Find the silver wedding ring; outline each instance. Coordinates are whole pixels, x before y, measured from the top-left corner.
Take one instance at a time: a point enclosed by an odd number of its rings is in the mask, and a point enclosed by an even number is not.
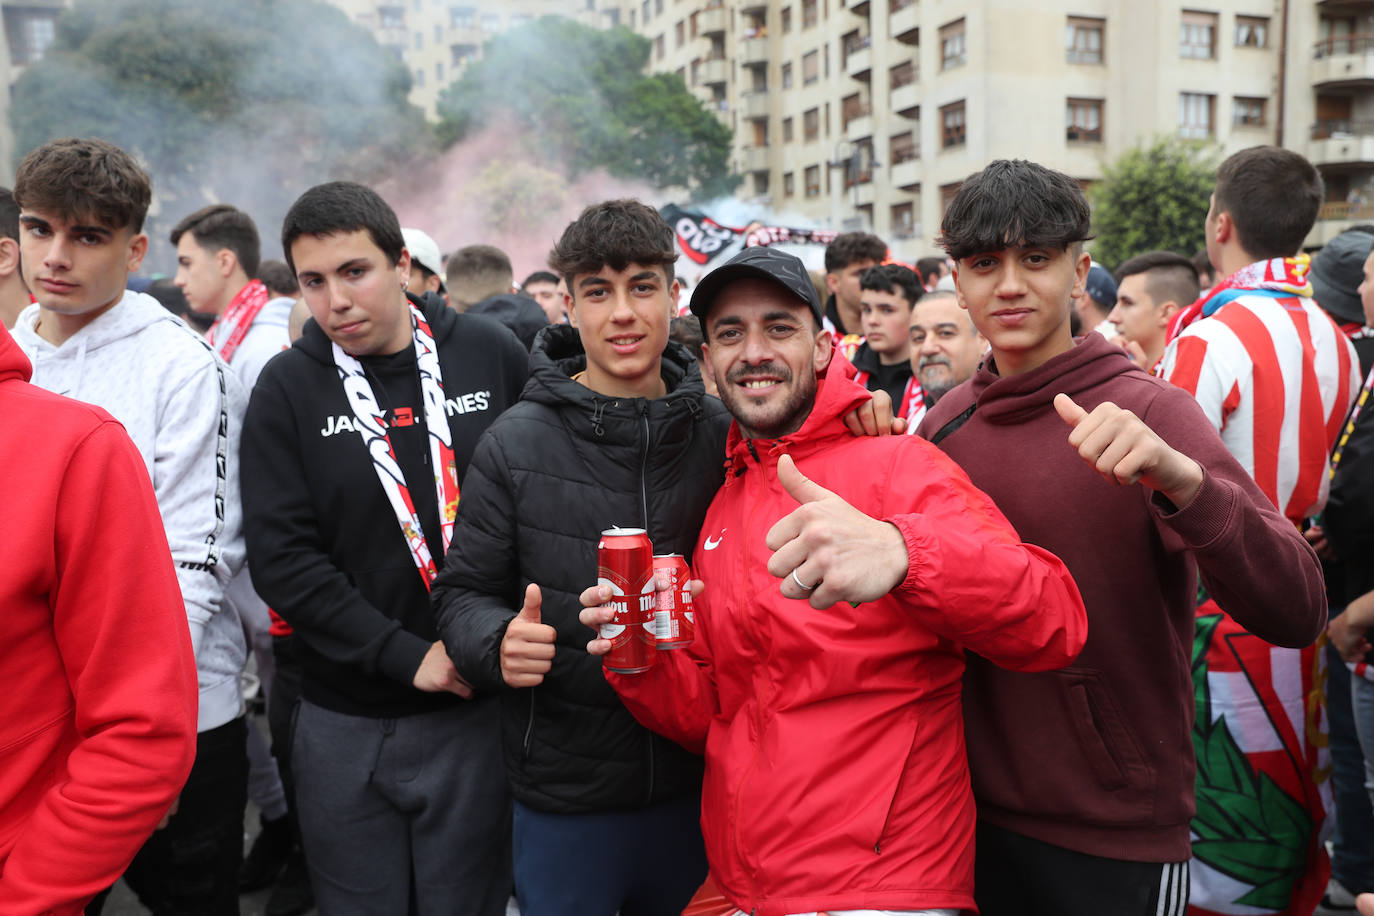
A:
[[[796,569],[794,569],[790,575],[795,584],[804,591],[810,591],[814,589],[814,585],[810,586],[803,584],[797,575]]]

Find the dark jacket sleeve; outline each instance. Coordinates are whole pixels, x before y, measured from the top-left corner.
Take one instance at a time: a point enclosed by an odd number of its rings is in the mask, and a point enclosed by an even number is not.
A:
[[[1349,564],[1368,558],[1374,547],[1374,399],[1370,399],[1363,406],[1355,428],[1341,450],[1341,457],[1331,484],[1329,500],[1323,515],[1323,529],[1336,556]]]
[[[380,673],[403,683],[411,683],[430,644],[408,631],[365,599],[331,560],[320,536],[321,523],[310,495],[310,483],[300,451],[300,434],[273,364],[268,365],[254,390],[244,422],[241,455],[241,486],[248,560],[255,587],[261,597],[317,652],[335,663],[356,665],[369,674]]]
[[[489,430],[480,440],[469,466],[462,490],[450,551],[432,592],[438,632],[458,672],[476,688],[492,692],[504,688],[499,659],[500,644],[511,619],[516,615],[518,585],[517,520],[515,515],[513,485],[498,438]]]
[[[1310,645],[1324,629],[1327,611],[1322,572],[1318,558],[1297,529],[1271,503],[1225,446],[1196,402],[1181,389],[1174,389],[1153,400],[1143,420],[1170,445],[1197,461],[1204,470],[1204,482],[1191,503],[1180,511],[1156,492],[1150,501],[1166,537],[1178,537],[1194,557],[1207,590],[1221,608],[1252,633],[1275,645],[1298,648]]]

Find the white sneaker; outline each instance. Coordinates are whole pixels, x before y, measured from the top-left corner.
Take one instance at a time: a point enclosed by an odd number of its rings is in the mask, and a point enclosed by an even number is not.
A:
[[[1314,916],[1348,916],[1355,913],[1355,896],[1343,885],[1333,877],[1328,883],[1325,895],[1314,912]]]

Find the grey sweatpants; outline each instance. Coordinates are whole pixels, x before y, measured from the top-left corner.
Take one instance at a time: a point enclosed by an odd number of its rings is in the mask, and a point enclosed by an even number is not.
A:
[[[497,699],[488,697],[453,709],[394,719],[377,719],[340,714],[302,700],[294,727],[293,762],[302,837],[319,911],[324,916],[464,913],[476,916],[503,916],[511,887],[510,805],[501,754]]]

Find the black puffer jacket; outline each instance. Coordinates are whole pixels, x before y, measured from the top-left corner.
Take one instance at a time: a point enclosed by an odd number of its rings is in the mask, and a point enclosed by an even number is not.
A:
[[[503,691],[503,734],[509,780],[514,798],[535,809],[557,814],[635,808],[700,790],[701,759],[638,725],[603,678],[601,661],[584,651],[593,632],[579,622],[578,594],[596,582],[598,533],[614,525],[647,528],[657,553],[692,554],[707,507],[723,480],[724,444],[730,418],[718,400],[706,397],[694,360],[679,344],[669,344],[661,369],[669,394],[659,399],[612,399],[595,393],[570,378],[586,366],[577,330],[556,324],[539,332],[531,358],[531,377],[520,402],[500,417],[480,440],[463,483],[456,528],[446,565],[433,590],[440,634],[460,673],[480,689]],[[542,587],[542,620],[558,631],[553,668],[540,687],[516,690],[505,687],[499,668],[499,645],[530,581]]]

